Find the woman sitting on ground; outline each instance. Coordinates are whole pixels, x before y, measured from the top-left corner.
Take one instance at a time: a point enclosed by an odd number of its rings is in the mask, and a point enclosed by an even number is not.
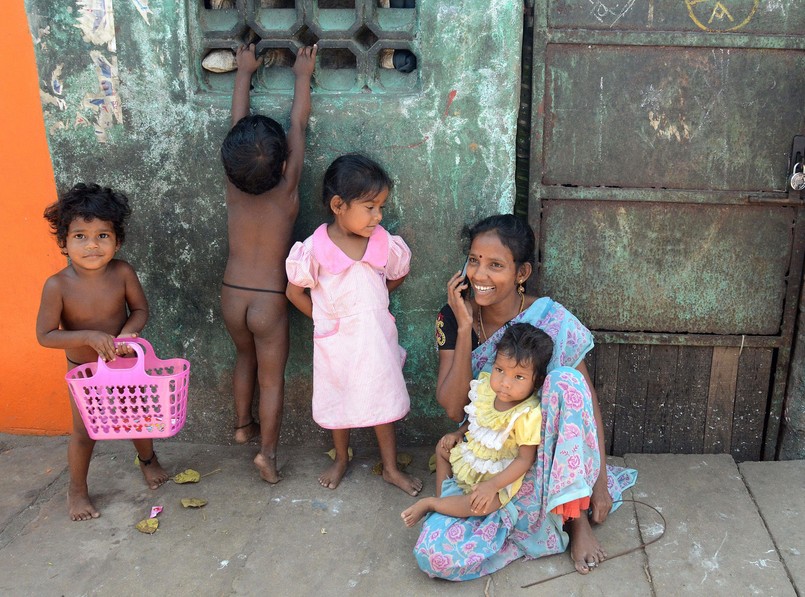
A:
[[[534,234],[528,224],[513,215],[495,215],[483,220],[467,231],[470,244],[465,278],[458,272],[447,281],[448,303],[439,313],[436,323],[436,337],[439,353],[437,400],[450,418],[459,423],[464,419],[471,380],[493,366],[497,344],[507,327],[514,323],[529,323],[545,331],[554,341],[553,355],[548,367],[549,391],[541,391],[542,431],[535,464],[526,474],[520,489],[507,505],[485,516],[458,518],[434,512],[427,515],[414,552],[420,568],[431,576],[464,581],[495,572],[520,557],[535,558],[565,551],[569,544],[576,569],[584,575],[607,557],[594,535],[590,523],[602,524],[623,492],[636,481],[636,470],[606,466],[602,424],[597,398],[583,358],[593,347],[592,335],[568,310],[548,297],[538,298],[524,294],[524,285],[532,273],[535,250]],[[454,494],[456,481],[449,477],[437,491],[441,496]],[[563,376],[551,379],[553,369],[562,368]]]

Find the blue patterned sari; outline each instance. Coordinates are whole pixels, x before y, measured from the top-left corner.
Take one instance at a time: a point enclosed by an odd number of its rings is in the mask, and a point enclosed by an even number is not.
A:
[[[506,506],[484,517],[457,518],[432,512],[424,519],[422,531],[413,551],[420,568],[429,575],[456,581],[473,579],[495,572],[520,557],[533,559],[566,551],[570,540],[563,528],[562,516],[550,512],[553,508],[579,498],[589,497],[600,470],[600,453],[590,391],[582,375],[575,368],[593,346],[592,334],[564,306],[544,296],[509,323],[527,322],[545,331],[554,341],[554,353],[548,368],[549,373],[541,395],[542,421],[542,442],[539,446],[535,466],[526,474],[521,489]],[[497,344],[505,329],[505,325],[471,353],[473,374],[491,370]],[[607,465],[607,485],[613,500],[621,499],[622,492],[636,483],[637,471]],[[441,496],[458,495],[462,492],[451,477],[443,483]]]

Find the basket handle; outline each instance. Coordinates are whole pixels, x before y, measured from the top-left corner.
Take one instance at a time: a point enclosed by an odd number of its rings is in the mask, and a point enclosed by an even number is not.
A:
[[[102,371],[106,372],[111,371],[130,371],[145,375],[145,350],[149,349],[153,350],[148,342],[143,339],[138,337],[132,338],[114,338],[113,340],[116,345],[121,344],[128,344],[133,348],[137,356],[136,361],[131,367],[111,369],[106,363],[99,355],[98,359],[97,370],[98,374]]]

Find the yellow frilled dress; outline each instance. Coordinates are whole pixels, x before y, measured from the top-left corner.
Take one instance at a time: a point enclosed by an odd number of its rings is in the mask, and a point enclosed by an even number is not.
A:
[[[469,403],[464,409],[467,414],[469,427],[465,435],[466,441],[458,443],[450,452],[450,461],[456,482],[465,494],[470,494],[474,485],[487,480],[503,471],[516,458],[520,445],[536,445],[540,444],[542,418],[539,399],[535,394],[508,410],[499,411],[494,408],[495,394],[489,385],[490,373],[484,372],[475,380],[470,381]],[[524,475],[498,492],[502,507],[519,491]]]

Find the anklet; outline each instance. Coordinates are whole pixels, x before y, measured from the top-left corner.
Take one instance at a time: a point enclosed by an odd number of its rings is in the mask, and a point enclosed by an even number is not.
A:
[[[138,452],[137,457],[138,459],[140,464],[144,466],[148,466],[152,464],[156,457],[156,452],[152,450],[152,456],[148,459],[143,459]]]
[[[235,428],[233,429],[237,431],[237,430],[245,428],[250,426],[256,423],[255,419],[252,417],[249,422],[243,425],[233,427]]]

